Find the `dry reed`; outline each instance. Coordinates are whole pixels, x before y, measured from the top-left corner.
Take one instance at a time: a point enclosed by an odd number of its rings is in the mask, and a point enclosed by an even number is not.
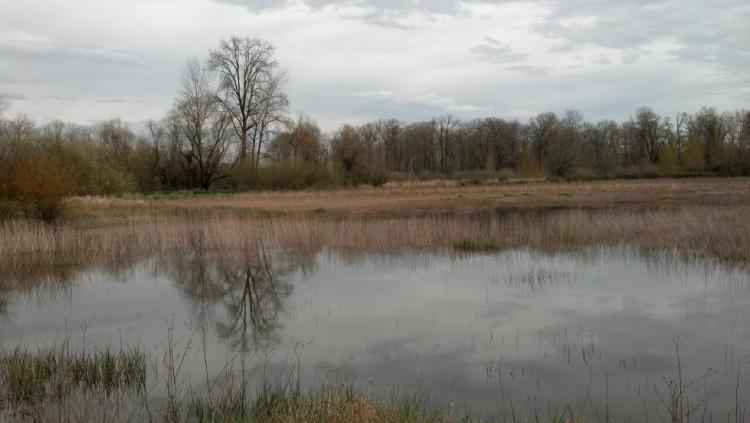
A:
[[[502,248],[518,247],[549,250],[589,246],[626,246],[660,249],[672,249],[693,255],[712,256],[732,262],[747,262],[750,258],[750,206],[685,206],[678,209],[606,209],[600,210],[568,209],[528,214],[514,212],[503,216],[466,214],[379,218],[350,216],[345,218],[313,217],[246,218],[240,217],[142,217],[105,225],[72,223],[54,225],[25,221],[11,221],[0,225],[0,269],[5,275],[27,268],[31,264],[35,267],[81,264],[95,262],[116,263],[122,259],[199,248],[209,251],[245,251],[254,249],[260,242],[294,253],[314,253],[326,248],[346,253],[397,253],[403,251],[433,251],[448,248],[473,239]]]

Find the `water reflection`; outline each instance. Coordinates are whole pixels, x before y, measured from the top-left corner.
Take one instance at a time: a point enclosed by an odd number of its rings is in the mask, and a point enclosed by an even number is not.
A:
[[[279,316],[284,310],[284,303],[294,290],[288,276],[296,269],[294,263],[268,251],[261,245],[255,252],[240,254],[207,254],[199,250],[192,254],[179,256],[170,260],[166,266],[177,287],[190,304],[198,328],[210,322],[214,324],[216,332],[222,340],[228,341],[233,348],[243,351],[268,348],[279,343]]]
[[[592,421],[604,421],[607,414],[634,421],[663,419],[666,415],[657,394],[668,395],[665,380],[676,376],[674,337],[683,337],[683,375],[686,381],[695,380],[711,368],[719,372],[689,389],[691,401],[706,401],[708,413],[717,419],[734,409],[738,374],[740,396],[748,398],[750,380],[740,364],[750,353],[750,283],[747,272],[704,261],[686,261],[677,254],[648,255],[639,250],[597,248],[554,255],[520,249],[485,255],[457,256],[453,254],[345,255],[325,250],[305,255],[287,253],[262,245],[249,251],[216,253],[195,249],[183,253],[110,264],[39,270],[0,285],[0,308],[9,316],[0,322],[0,347],[35,346],[61,339],[82,320],[91,319],[87,340],[94,345],[128,343],[140,345],[161,357],[168,322],[175,322],[177,339],[186,340],[207,335],[206,361],[211,373],[219,374],[226,364],[227,356],[240,351],[268,352],[263,365],[284,375],[300,361],[302,382],[314,387],[324,379],[347,379],[385,395],[395,389],[429,393],[434,400],[510,419],[511,404],[523,416],[570,409],[592,416]],[[187,357],[184,369],[193,380],[202,380],[205,363],[201,350]],[[298,358],[299,344],[306,345]]]

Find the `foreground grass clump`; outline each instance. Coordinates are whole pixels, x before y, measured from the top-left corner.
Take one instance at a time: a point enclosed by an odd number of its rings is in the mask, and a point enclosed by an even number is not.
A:
[[[19,349],[0,355],[0,379],[3,399],[17,409],[41,409],[47,401],[60,402],[77,393],[94,393],[110,396],[118,392],[139,392],[145,390],[146,378],[146,357],[143,352],[136,350],[114,352],[107,350],[88,353],[71,351],[64,345],[34,352]]]
[[[444,423],[453,422],[476,423],[493,421],[467,415],[456,415],[452,409],[440,410],[430,406],[429,401],[420,396],[394,394],[390,400],[378,400],[369,393],[356,391],[349,383],[336,386],[325,386],[317,390],[306,392],[283,386],[266,386],[262,388],[253,402],[247,402],[241,394],[226,394],[214,399],[195,399],[191,405],[188,420],[200,422],[262,422],[275,423],[298,422],[356,423]],[[565,414],[536,420],[540,422],[569,423],[583,421]]]
[[[199,394],[189,385],[182,389],[169,391],[167,401],[179,408],[162,408],[146,392],[146,380],[155,380],[155,374],[146,374],[149,369],[147,355],[138,350],[111,352],[106,350],[89,353],[75,353],[62,346],[33,352],[18,349],[0,354],[0,421],[69,421],[73,422],[106,421],[163,421],[172,423],[191,422],[250,422],[277,423],[300,422],[353,423],[478,423],[495,421],[456,412],[452,407],[440,408],[423,396],[395,393],[387,400],[378,399],[368,391],[357,391],[351,384],[329,385],[307,391],[288,383],[265,383],[257,392],[243,384],[237,386],[229,380],[214,390]],[[533,420],[538,422],[561,423],[583,422],[569,412]],[[80,409],[81,400],[90,409]]]

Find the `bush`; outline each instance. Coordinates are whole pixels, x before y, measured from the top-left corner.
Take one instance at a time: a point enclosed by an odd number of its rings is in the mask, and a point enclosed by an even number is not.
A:
[[[250,166],[242,167],[235,170],[232,177],[227,181],[226,185],[243,190],[292,190],[312,188],[324,188],[339,184],[339,177],[328,167],[307,162],[282,161],[258,168],[254,168]]]
[[[41,151],[29,151],[15,156],[8,160],[6,170],[3,175],[0,190],[3,198],[14,202],[20,206],[27,216],[49,221],[55,220],[63,214],[66,197],[73,195],[76,189],[75,175],[65,163]]]

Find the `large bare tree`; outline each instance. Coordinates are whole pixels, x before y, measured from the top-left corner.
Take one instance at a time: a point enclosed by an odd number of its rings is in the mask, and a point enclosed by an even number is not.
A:
[[[216,181],[230,175],[221,169],[222,163],[227,154],[230,144],[230,137],[228,133],[231,118],[219,105],[215,91],[211,87],[209,72],[197,59],[190,59],[183,74],[182,87],[171,117],[171,125],[176,131],[173,137],[185,162],[185,169],[191,184],[207,189]],[[233,165],[226,166],[231,169]]]
[[[276,122],[278,113],[286,109],[287,101],[281,90],[282,77],[277,72],[277,63],[273,57],[275,50],[272,44],[259,39],[233,37],[228,40],[222,40],[218,48],[210,52],[208,63],[210,68],[218,75],[219,88],[215,98],[231,118],[231,124],[239,140],[238,158],[241,163],[246,163],[250,154],[253,164],[258,165],[260,149],[270,127]]]

